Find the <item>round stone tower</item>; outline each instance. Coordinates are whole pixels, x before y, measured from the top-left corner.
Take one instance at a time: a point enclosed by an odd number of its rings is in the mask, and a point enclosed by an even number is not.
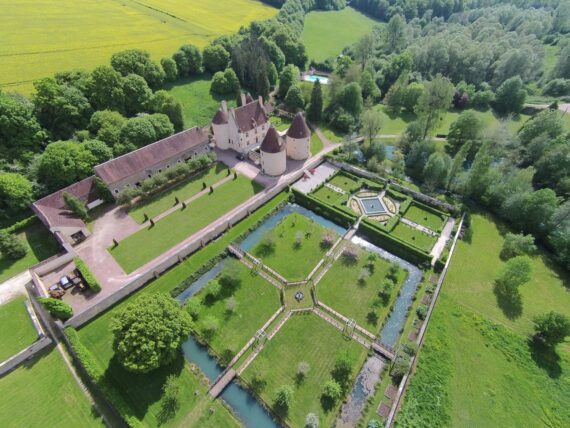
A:
[[[288,157],[294,160],[305,160],[311,155],[310,150],[310,144],[311,132],[305,121],[304,115],[300,112],[296,114],[296,115],[291,125],[286,133],[286,149]]]

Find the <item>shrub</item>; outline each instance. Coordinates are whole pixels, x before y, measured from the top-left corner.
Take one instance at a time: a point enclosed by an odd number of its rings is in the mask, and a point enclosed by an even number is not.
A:
[[[300,362],[297,367],[297,376],[298,380],[302,380],[305,379],[310,370],[310,366],[309,363],[305,362]]]
[[[565,315],[552,311],[534,318],[535,336],[540,339],[549,346],[553,347],[560,343],[564,342],[565,338],[570,335],[570,320]]]
[[[367,427],[365,428],[382,428],[383,424],[379,421],[376,419],[370,419],[368,422]]]
[[[179,410],[181,405],[180,400],[180,391],[181,389],[179,381],[175,375],[169,375],[167,378],[165,383],[162,388],[163,395],[162,400],[162,405],[160,413],[159,418],[163,421],[167,420],[173,417],[175,413]]]
[[[396,359],[392,366],[390,374],[393,380],[397,385],[401,381],[403,377],[408,371],[410,363],[409,357],[405,354],[400,354]]]
[[[74,261],[76,268],[79,272],[83,278],[89,288],[95,292],[101,292],[101,287],[95,277],[87,266],[83,260],[78,257],[74,257]]]
[[[302,245],[305,234],[301,231],[297,231],[295,235],[294,246],[295,249],[300,249]]]
[[[305,422],[305,428],[318,428],[319,426],[319,419],[317,415],[313,413],[310,413],[306,415]]]
[[[341,398],[342,394],[342,389],[339,383],[332,379],[326,382],[323,386],[323,396],[333,402],[337,402]]]
[[[417,315],[420,320],[425,320],[425,319],[427,315],[428,308],[427,305],[422,305],[424,304],[417,306],[416,313]]]
[[[324,233],[320,242],[320,246],[323,250],[327,250],[331,248],[334,244],[334,237],[329,233]]]
[[[0,252],[9,258],[15,260],[23,258],[27,254],[28,248],[23,241],[19,239],[16,235],[1,231],[0,234]]]
[[[73,316],[73,311],[72,307],[68,304],[60,300],[52,298],[38,298],[37,300],[45,307],[52,316],[60,320],[65,321]]]
[[[278,407],[284,409],[288,409],[292,403],[294,394],[294,389],[289,385],[284,385],[280,387],[275,391],[275,395],[274,404]]]
[[[418,347],[416,343],[410,342],[406,342],[402,347],[402,351],[411,357],[412,357],[417,354],[417,349]]]
[[[186,301],[186,302],[184,307],[188,313],[192,318],[195,322],[198,319],[201,307],[201,303],[195,298],[191,298]]]
[[[397,281],[399,272],[400,272],[400,267],[395,263],[391,263],[388,270],[387,277],[388,278],[395,282]]]
[[[536,246],[534,242],[534,237],[530,235],[507,233],[505,239],[501,252],[501,257],[504,259],[509,259],[518,256],[529,255],[533,254],[536,250]]]
[[[344,263],[348,265],[354,265],[357,263],[358,259],[358,253],[356,249],[352,248],[345,248],[342,253],[341,256]]]
[[[202,325],[202,329],[203,333],[207,336],[211,336],[215,334],[219,327],[219,321],[216,317],[212,315],[209,315],[203,320]]]
[[[78,198],[74,195],[65,191],[63,194],[63,198],[67,207],[78,217],[83,220],[87,220],[88,216],[87,209],[84,203]]]
[[[209,284],[208,285],[206,291],[205,299],[211,302],[217,300],[221,293],[222,288],[221,285],[218,280],[214,280]]]

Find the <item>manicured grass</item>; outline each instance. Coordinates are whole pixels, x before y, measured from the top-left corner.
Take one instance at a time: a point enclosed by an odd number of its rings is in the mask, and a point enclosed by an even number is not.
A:
[[[238,266],[239,278],[241,282],[237,288],[231,289],[222,287],[222,291],[216,300],[209,299],[208,292],[217,280],[213,280],[199,293],[191,298],[200,303],[198,317],[196,321],[196,329],[223,362],[227,363],[265,323],[280,306],[279,291],[262,277],[255,274],[243,264],[234,260],[229,260],[225,263],[232,261]],[[219,323],[218,329],[211,335],[206,334],[203,330],[204,319],[214,316]],[[226,304],[230,298],[234,298],[238,305],[233,312],[228,311]]]
[[[323,186],[311,194],[311,195],[324,202],[333,205],[341,200],[346,198],[346,196],[340,193],[325,186]]]
[[[279,131],[283,131],[287,130],[290,126],[292,122],[291,120],[285,117],[275,116],[271,116],[270,121],[273,126]]]
[[[14,371],[0,379],[0,426],[5,427],[105,427],[101,420],[94,412],[89,402],[73,378],[57,350],[52,349],[21,366]]]
[[[315,11],[307,14],[301,40],[306,47],[309,58],[318,61],[322,61],[329,57],[336,56],[341,53],[343,48],[356,42],[363,36],[371,31],[372,28],[377,22],[352,8],[348,7],[339,11]]]
[[[203,182],[208,186],[216,183],[226,177],[227,167],[221,163],[217,163],[216,165],[175,185],[169,189],[159,193],[154,197],[134,206],[128,214],[140,224],[145,222],[144,214],[146,213],[150,219],[176,205],[175,197],[178,197],[180,201],[184,201],[203,190]]]
[[[438,215],[426,210],[415,204],[411,204],[404,216],[406,218],[416,223],[424,226],[432,230],[437,232],[442,228],[444,220],[442,216]]]
[[[50,257],[58,252],[59,248],[57,243],[49,231],[39,221],[27,227],[17,234],[19,238],[25,241],[28,247],[28,251],[24,257],[18,260],[14,260],[0,254],[0,283],[24,271],[30,267],[45,259]]]
[[[242,176],[238,176],[237,180],[230,181],[215,189],[214,193],[202,196],[188,205],[186,209],[174,212],[156,222],[154,227],[150,227],[139,231],[119,242],[119,246],[108,249],[126,272],[131,272],[145,263],[150,261],[182,241],[189,236],[215,221],[219,217],[247,200],[261,189],[259,185]]]
[[[334,129],[327,124],[323,122],[322,122],[318,124],[318,126],[323,134],[327,139],[333,143],[339,143],[343,140],[344,136],[341,132]]]
[[[329,182],[331,184],[340,188],[345,191],[350,193],[353,189],[357,188],[361,183],[344,174],[340,173],[334,176]]]
[[[337,355],[345,350],[353,359],[352,375],[356,375],[366,355],[366,349],[356,342],[344,337],[341,332],[313,313],[302,315],[293,315],[272,340],[267,342],[264,348],[242,375],[247,384],[257,386],[257,392],[268,405],[272,406],[276,389],[283,385],[291,385],[294,389],[293,402],[287,414],[279,413],[291,427],[304,427],[305,416],[311,412],[317,414],[320,420],[320,426],[331,427],[341,403],[324,410],[321,400],[323,383],[331,378],[331,374]],[[300,383],[296,382],[297,365],[301,362],[308,362],[310,370],[304,381]]]
[[[570,412],[567,404],[570,399],[570,388],[565,376],[570,368],[570,347],[568,342],[558,346],[555,354],[538,350],[527,341],[532,331],[532,319],[535,315],[553,310],[567,314],[570,300],[567,289],[568,277],[552,263],[545,254],[533,255],[531,281],[520,287],[522,312],[517,314],[510,308],[505,312],[501,309],[493,292],[493,280],[503,265],[499,257],[506,229],[489,215],[477,214],[472,216],[472,237],[459,241],[451,266],[427,332],[416,373],[411,382],[400,418],[403,426],[415,425],[420,426],[436,420],[450,426],[564,426],[570,418]]]
[[[373,333],[377,333],[384,319],[387,315],[389,308],[398,295],[398,291],[406,276],[406,271],[400,269],[397,284],[392,291],[389,299],[385,301],[379,296],[383,281],[386,277],[390,263],[386,260],[375,256],[373,263],[374,268],[372,274],[366,267],[370,253],[363,250],[358,250],[358,259],[355,265],[347,264],[341,257],[335,261],[331,268],[317,285],[317,295],[320,300],[346,317],[355,319],[358,324]],[[364,271],[368,277],[363,281],[359,281],[359,277]]]
[[[305,279],[317,264],[326,252],[320,246],[320,241],[325,233],[330,233],[336,240],[337,235],[334,231],[326,229],[303,215],[297,213],[293,213],[282,219],[276,227],[265,234],[259,244],[254,247],[252,253],[257,257],[261,258],[264,263],[285,277],[288,281],[296,281]],[[267,238],[273,239],[275,244],[273,250],[266,252],[262,250],[262,243]],[[301,237],[300,248],[295,245],[297,236]]]
[[[191,43],[203,48],[215,38],[224,34],[232,34],[252,21],[266,19],[276,14],[278,10],[259,1],[249,0],[228,0],[221,2],[206,0],[196,0],[190,3],[184,0],[147,0],[143,2],[127,0],[121,2],[66,0],[55,2],[48,0],[36,0],[29,2],[16,2],[9,0],[0,0],[0,8],[3,12],[0,17],[0,26],[3,30],[3,43],[0,54],[3,58],[0,85],[3,89],[31,93],[32,81],[59,72],[80,68],[91,69],[99,65],[108,63],[112,54],[125,49],[139,48],[149,51],[154,60],[171,56],[182,44]]]
[[[37,334],[27,311],[25,304],[26,298],[21,295],[0,306],[0,342],[2,345],[0,348],[0,362],[12,356],[31,344],[37,339]]]
[[[435,244],[437,240],[437,238],[427,234],[400,222],[399,222],[391,232],[391,234],[420,249],[429,252]]]
[[[228,104],[228,108],[235,107],[236,101],[234,96],[224,96],[215,94],[210,91],[211,77],[208,73],[204,75],[180,80],[165,86],[165,89],[181,103],[183,108],[184,124],[185,128],[190,128],[194,126],[204,126],[209,124],[216,112],[220,107],[220,102],[225,99]]]
[[[324,144],[323,143],[317,134],[313,132],[311,135],[310,144],[310,151],[313,156],[319,153],[324,148]]]

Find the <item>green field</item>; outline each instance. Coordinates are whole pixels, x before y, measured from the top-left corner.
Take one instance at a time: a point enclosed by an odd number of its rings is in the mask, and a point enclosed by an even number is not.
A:
[[[310,194],[321,201],[331,205],[337,204],[347,199],[347,196],[329,188],[330,187],[323,186]]]
[[[166,85],[165,89],[179,101],[183,107],[184,124],[185,128],[190,128],[194,126],[204,126],[209,124],[216,112],[220,107],[220,102],[225,99],[229,108],[235,107],[236,101],[233,96],[230,97],[217,95],[210,92],[211,77],[206,74],[201,76],[179,80],[172,84]]]
[[[369,270],[364,266],[368,263],[367,257],[370,253],[360,249],[358,260],[355,265],[348,265],[340,259],[336,260],[332,267],[325,275],[317,286],[318,299],[348,318],[355,319],[357,323],[371,332],[377,333],[384,319],[387,315],[390,307],[397,297],[399,288],[405,279],[406,274],[405,270],[400,270],[398,283],[393,289],[389,300],[383,301],[378,294],[382,287],[382,282],[387,274],[390,263],[376,256],[373,263],[374,268],[372,274],[368,274]],[[358,281],[362,272],[368,273],[365,281]]]
[[[279,413],[290,426],[303,427],[306,414],[312,412],[319,416],[321,427],[331,427],[341,403],[325,411],[320,400],[323,383],[330,379],[335,360],[339,352],[348,351],[353,359],[353,376],[355,376],[366,355],[366,349],[356,342],[345,338],[340,331],[314,314],[293,315],[272,340],[267,342],[264,348],[243,374],[244,380],[255,388],[263,400],[271,406],[273,402],[275,390],[282,385],[291,385],[294,389],[293,403],[287,414]],[[297,364],[306,361],[310,366],[310,371],[303,382],[296,382]]]
[[[80,425],[82,427],[105,427],[103,423],[95,413],[91,406],[69,371],[57,350],[53,349],[18,367],[14,372],[0,378],[0,426],[8,428],[33,427],[72,427]]]
[[[363,36],[371,31],[372,27],[378,22],[351,8],[349,7],[339,11],[315,11],[307,14],[301,40],[306,47],[309,58],[318,61],[324,61],[326,58],[336,56],[341,53],[343,48],[356,42]]]
[[[391,234],[412,245],[426,252],[430,252],[432,248],[435,244],[437,240],[437,238],[400,222],[398,223],[391,232]]]
[[[0,87],[5,90],[14,90],[26,94],[32,91],[32,81],[58,72],[81,68],[90,69],[102,64],[107,64],[112,54],[125,49],[138,48],[148,50],[155,60],[171,55],[181,44],[192,43],[202,48],[220,35],[235,33],[240,27],[253,21],[266,19],[276,14],[277,10],[259,1],[251,0],[196,0],[189,2],[182,0],[124,0],[119,2],[111,0],[90,1],[66,0],[55,2],[48,0],[36,0],[24,2],[8,0],[0,0],[0,25],[3,42],[0,53],[3,58],[0,76]]]
[[[328,182],[331,184],[342,189],[347,192],[351,192],[360,185],[360,182],[355,180],[352,178],[342,173],[338,173]]]
[[[223,163],[217,163],[216,165],[190,178],[179,183],[167,190],[161,192],[155,196],[141,203],[136,205],[129,211],[129,215],[140,224],[144,223],[145,219],[144,214],[146,213],[150,219],[176,205],[175,197],[178,197],[180,201],[184,201],[202,191],[204,181],[208,187],[214,184],[226,177],[228,168]]]
[[[570,369],[570,342],[559,345],[556,354],[539,352],[529,344],[528,337],[532,332],[532,317],[553,310],[567,314],[570,303],[567,274],[560,270],[543,253],[533,256],[531,281],[521,286],[521,311],[515,314],[510,310],[505,312],[501,309],[493,292],[493,281],[503,264],[499,256],[506,229],[489,215],[472,215],[473,238],[459,241],[433,317],[428,329],[424,348],[421,353],[418,367],[407,394],[400,420],[403,426],[428,424],[436,419],[449,426],[565,426],[570,418],[570,387],[567,374]]]
[[[180,209],[168,215],[155,223],[155,227],[149,227],[139,231],[119,242],[118,246],[109,248],[110,252],[126,272],[131,272],[163,253],[193,234],[197,232],[224,214],[247,200],[261,189],[259,185],[242,176],[238,176],[237,180],[230,181],[215,189],[214,193],[201,196],[190,204],[184,210]]]
[[[336,239],[337,235],[334,231],[326,229],[308,218],[300,214],[294,213],[284,218],[275,228],[265,233],[260,243],[253,248],[252,253],[257,257],[261,258],[264,263],[285,277],[288,281],[295,281],[304,280],[322,258],[326,251],[319,246],[324,233],[329,233]],[[274,248],[267,252],[262,248],[265,239],[272,239],[274,243]],[[299,246],[295,245],[297,237],[301,238]]]
[[[28,247],[28,251],[24,257],[18,260],[14,260],[0,254],[0,283],[24,271],[30,267],[45,259],[50,257],[58,252],[58,245],[50,232],[38,221],[17,233],[18,237],[26,242]]]
[[[412,203],[404,215],[404,217],[416,223],[424,226],[434,231],[438,232],[442,228],[444,219],[439,215],[435,214],[430,211],[426,210],[419,206]]]
[[[316,155],[317,154],[324,148],[324,144],[316,133],[312,133],[311,135],[310,146],[310,151],[312,156]]]
[[[7,302],[0,306],[0,342],[2,345],[0,348],[0,362],[12,356],[31,344],[37,339],[37,334],[26,308],[25,304],[26,298],[21,296]]]
[[[224,362],[228,362],[265,323],[280,306],[279,291],[259,275],[254,275],[251,270],[239,262],[234,261],[239,267],[239,277],[241,281],[240,285],[234,289],[223,288],[218,298],[214,300],[209,299],[208,292],[217,280],[212,281],[199,293],[190,299],[200,303],[196,327],[208,344],[220,358]],[[202,331],[204,320],[212,316],[218,321],[219,327],[213,334],[209,335]],[[228,311],[226,305],[229,298],[234,298],[238,305],[233,312]]]

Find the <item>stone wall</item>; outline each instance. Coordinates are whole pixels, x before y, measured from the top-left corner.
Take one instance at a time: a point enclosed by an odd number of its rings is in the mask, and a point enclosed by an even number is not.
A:
[[[27,360],[31,359],[39,352],[45,349],[52,344],[52,339],[48,337],[43,337],[38,340],[29,346],[5,361],[0,364],[0,377],[5,375],[16,368],[21,364]]]

